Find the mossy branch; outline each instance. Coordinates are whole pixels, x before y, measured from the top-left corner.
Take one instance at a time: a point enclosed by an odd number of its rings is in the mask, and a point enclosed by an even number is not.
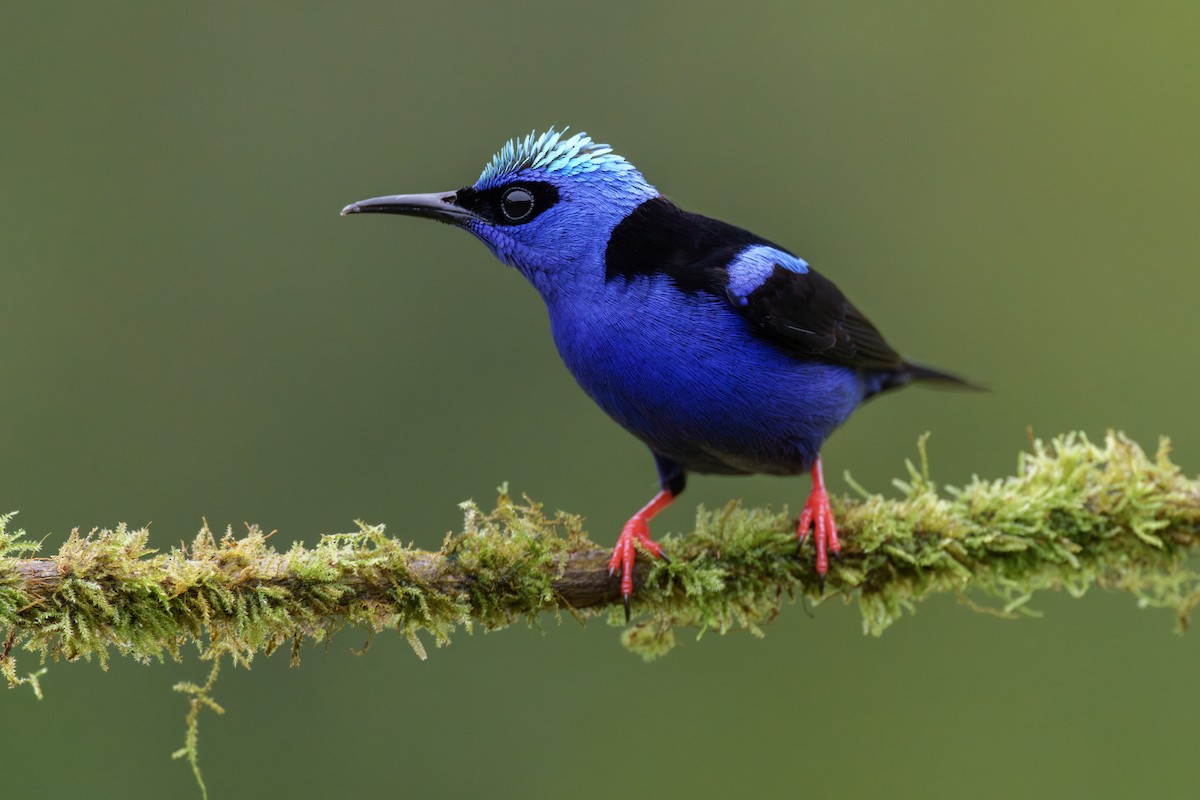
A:
[[[607,575],[607,550],[586,538],[580,518],[560,512],[550,516],[532,501],[514,502],[504,493],[490,513],[468,502],[463,532],[448,536],[438,552],[416,550],[384,535],[383,527],[360,523],[358,532],[325,536],[314,546],[276,550],[257,526],[238,538],[228,531],[219,539],[205,526],[188,545],[156,553],[145,529],[75,531],[52,558],[28,557],[38,547],[0,517],[0,628],[7,631],[0,649],[0,666],[10,683],[21,683],[12,654],[18,648],[55,658],[96,658],[104,666],[112,651],[143,661],[175,657],[192,641],[208,659],[228,655],[238,664],[287,645],[296,659],[306,639],[321,641],[346,625],[370,632],[399,631],[423,658],[422,632],[441,646],[458,627],[498,628],[524,618],[535,625],[541,612],[608,613],[611,621],[621,624],[618,584]],[[663,540],[672,562],[638,560],[635,623],[624,631],[625,644],[650,658],[671,648],[675,628],[759,631],[789,597],[858,600],[865,630],[877,635],[917,602],[936,592],[993,596],[998,614],[1016,615],[1037,589],[1063,588],[1078,596],[1093,584],[1130,591],[1141,604],[1173,608],[1182,623],[1200,598],[1200,574],[1188,562],[1200,536],[1200,481],[1186,476],[1169,460],[1165,439],[1154,459],[1122,435],[1110,433],[1102,446],[1074,433],[1020,455],[1016,476],[938,491],[925,466],[910,468],[896,500],[869,493],[834,503],[846,547],[819,595],[809,551],[797,555],[792,519],[781,513],[730,506],[715,512],[699,511],[694,533]]]

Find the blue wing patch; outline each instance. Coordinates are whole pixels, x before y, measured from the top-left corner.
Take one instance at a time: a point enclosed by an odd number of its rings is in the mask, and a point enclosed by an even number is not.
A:
[[[726,287],[727,294],[733,303],[740,306],[746,306],[750,294],[761,286],[774,272],[777,266],[797,274],[809,273],[809,265],[802,259],[785,252],[777,248],[765,245],[754,245],[747,248],[738,254],[727,266],[728,281]]]

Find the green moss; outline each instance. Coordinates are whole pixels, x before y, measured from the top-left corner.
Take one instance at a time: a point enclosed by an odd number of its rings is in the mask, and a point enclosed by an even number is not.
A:
[[[224,709],[212,698],[211,693],[219,674],[220,658],[214,658],[207,681],[203,686],[188,682],[182,682],[175,685],[172,690],[189,695],[189,712],[186,718],[185,746],[172,754],[173,759],[184,759],[188,761],[203,798],[207,800],[207,791],[199,765],[199,714],[205,707],[217,714],[225,714]]]
[[[897,482],[899,499],[864,492],[861,500],[840,502],[834,507],[847,543],[841,560],[835,562],[823,595],[817,588],[809,556],[796,557],[790,517],[730,505],[719,512],[699,511],[693,535],[666,542],[672,564],[656,564],[639,599],[644,618],[623,637],[626,645],[650,659],[668,650],[680,625],[721,632],[740,627],[757,634],[789,598],[804,594],[817,603],[838,597],[859,603],[865,632],[878,635],[927,596],[941,592],[955,593],[973,608],[1009,616],[1027,612],[1027,602],[1040,589],[1064,589],[1079,597],[1093,584],[1132,592],[1140,604],[1175,609],[1181,625],[1200,600],[1200,574],[1188,563],[1200,530],[1200,485],[1171,463],[1165,439],[1153,459],[1122,435],[1110,434],[1100,446],[1080,434],[1071,434],[1020,455],[1015,476],[995,481],[974,480],[966,486],[942,491],[930,480],[922,442],[920,471],[910,463],[908,481]]]
[[[798,555],[790,516],[731,504],[717,511],[699,510],[692,534],[663,538],[671,562],[638,560],[637,622],[624,633],[625,645],[649,658],[669,651],[681,626],[718,634],[741,628],[756,634],[793,598],[858,602],[865,631],[877,635],[933,592],[953,592],[972,606],[1009,616],[1027,612],[1027,601],[1040,589],[1065,589],[1078,597],[1093,584],[1130,591],[1141,604],[1173,608],[1182,622],[1200,598],[1200,577],[1187,561],[1200,529],[1200,487],[1170,462],[1165,442],[1153,459],[1121,435],[1110,434],[1100,446],[1075,433],[1021,454],[1012,477],[941,490],[930,479],[922,440],[920,468],[910,464],[898,498],[872,494],[834,503],[846,546],[841,560],[835,561],[823,595],[817,589],[809,551]],[[255,655],[287,646],[296,660],[305,641],[322,642],[346,625],[374,634],[393,630],[405,636],[423,658],[422,637],[442,647],[459,627],[494,629],[522,620],[536,625],[542,612],[563,610],[583,618],[614,598],[605,577],[605,550],[587,540],[580,517],[546,511],[527,498],[517,503],[503,490],[491,512],[466,502],[463,532],[448,537],[438,552],[418,551],[385,534],[383,527],[359,523],[356,532],[323,536],[313,548],[295,544],[280,552],[256,526],[238,538],[229,530],[218,538],[206,524],[188,545],[157,553],[144,529],[76,531],[50,559],[29,559],[36,546],[10,527],[11,516],[0,517],[0,624],[7,631],[0,666],[11,684],[20,682],[12,653],[20,648],[46,658],[94,659],[104,667],[113,653],[144,661],[180,658],[182,645],[195,641],[205,658],[249,665]],[[610,621],[624,624],[619,606],[608,604]]]

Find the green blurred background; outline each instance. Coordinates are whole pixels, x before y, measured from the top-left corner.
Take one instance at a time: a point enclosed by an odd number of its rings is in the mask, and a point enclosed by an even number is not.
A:
[[[944,3],[732,4],[719,10],[687,4],[7,4],[0,39],[0,443],[0,505],[52,550],[71,528],[148,523],[163,548],[210,524],[278,528],[280,544],[347,529],[360,517],[428,548],[461,523],[460,500],[490,502],[500,481],[551,506],[585,514],[596,539],[607,542],[656,486],[649,454],[592,406],[558,362],[537,295],[469,236],[421,221],[337,216],[345,202],[389,192],[449,190],[471,182],[505,138],[557,123],[609,141],[680,205],[738,223],[792,248],[838,282],[904,352],[993,386],[985,396],[912,389],[866,406],[825,448],[827,471],[885,491],[928,429],[935,479],[949,484],[1009,472],[1028,435],[1120,427],[1149,447],[1168,433],[1186,470],[1200,471],[1196,315],[1200,242],[1200,6],[1194,3]],[[614,628],[566,623],[460,637],[421,663],[398,637],[383,636],[364,658],[350,653],[365,637],[346,632],[290,670],[283,655],[223,673],[216,695],[230,713],[202,718],[202,757],[212,797],[367,795],[546,797],[790,795],[926,797],[1194,796],[1200,638],[1174,636],[1169,613],[1138,610],[1130,597],[1094,592],[1081,601],[1039,596],[1044,618],[1012,622],[972,613],[949,598],[926,604],[879,639],[864,638],[854,606],[788,607],[765,638],[708,636],[649,666],[622,651]],[[198,794],[186,767],[167,758],[182,741],[185,702],[169,688],[207,670],[191,656],[182,664],[52,664],[41,703],[24,689],[0,696],[5,796],[188,797]],[[696,503],[799,504],[807,480],[695,477],[684,501],[655,524],[657,534],[688,529]]]

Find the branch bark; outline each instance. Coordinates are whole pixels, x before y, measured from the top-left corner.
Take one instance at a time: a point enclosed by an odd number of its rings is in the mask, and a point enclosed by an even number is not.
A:
[[[557,605],[580,610],[606,605],[620,600],[620,577],[608,575],[607,566],[611,551],[593,548],[563,554],[550,585]],[[67,579],[77,577],[71,563],[59,557],[15,560],[11,565],[9,573],[32,599],[30,606],[42,607],[59,593]],[[436,592],[451,595],[462,594],[476,581],[475,577],[455,572],[440,552],[414,551],[408,565],[407,580]],[[393,596],[395,585],[364,573],[343,576],[339,582],[347,588],[355,599],[363,601],[387,601]],[[293,591],[300,582],[278,559],[270,558],[253,567],[257,588]],[[640,559],[635,566],[635,587],[641,586],[650,570],[650,563]],[[208,566],[203,560],[190,559],[187,567],[200,572]]]

